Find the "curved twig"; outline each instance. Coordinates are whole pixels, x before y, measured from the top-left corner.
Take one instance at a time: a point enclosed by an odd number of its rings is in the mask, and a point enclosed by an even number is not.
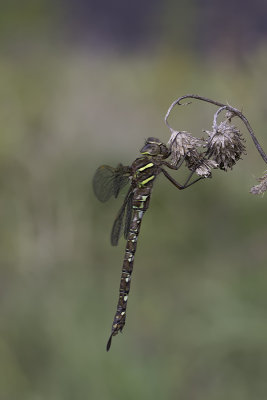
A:
[[[213,125],[213,129],[216,130],[217,130],[217,120],[218,116],[222,111],[226,109],[225,105],[224,107],[220,107],[216,112],[214,115]]]
[[[252,129],[249,122],[246,117],[245,117],[241,111],[227,104],[227,105],[222,103],[202,96],[191,94],[189,95],[185,95],[180,97],[173,102],[169,108],[166,114],[165,118],[165,122],[168,127],[172,132],[173,130],[167,120],[171,111],[175,105],[187,105],[191,103],[181,103],[182,100],[189,98],[207,102],[220,107],[221,108],[219,112],[223,109],[227,110],[231,112],[237,116],[242,120],[250,134],[255,145],[263,160],[267,163],[267,156],[263,150],[256,137],[253,130]]]

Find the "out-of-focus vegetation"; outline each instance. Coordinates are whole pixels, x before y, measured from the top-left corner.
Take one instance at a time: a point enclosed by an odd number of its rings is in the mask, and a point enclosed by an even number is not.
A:
[[[267,150],[266,115],[266,83],[267,52],[260,48],[244,58],[242,65],[209,57],[204,59],[190,52],[170,53],[163,49],[153,55],[101,53],[84,48],[45,44],[40,41],[40,45],[3,52],[0,62],[0,213],[1,217],[0,234],[1,297],[0,310],[0,400],[130,399],[250,400],[266,398],[267,332],[266,199],[249,195],[249,189],[266,168],[241,124],[247,139],[247,156],[230,172],[215,171],[213,179],[202,182],[181,193],[160,177],[155,184],[149,210],[144,218],[136,257],[128,309],[127,323],[122,335],[115,337],[110,352],[106,353],[105,348],[117,302],[118,290],[124,247],[123,240],[117,249],[109,245],[109,231],[124,196],[105,204],[98,203],[92,193],[91,182],[94,171],[101,164],[131,163],[137,156],[145,137],[153,135],[167,141],[170,134],[162,122],[167,108],[176,97],[191,92],[217,99],[243,109],[263,147]],[[177,108],[172,116],[172,125],[182,130],[190,130],[195,134],[211,127],[214,108],[208,105],[194,103],[187,107]]]

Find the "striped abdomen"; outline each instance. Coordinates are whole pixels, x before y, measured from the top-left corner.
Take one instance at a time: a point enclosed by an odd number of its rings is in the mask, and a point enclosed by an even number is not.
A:
[[[111,343],[112,337],[122,330],[125,324],[127,303],[129,293],[135,253],[142,219],[144,212],[147,210],[149,203],[152,186],[155,175],[151,174],[147,174],[147,170],[150,169],[152,173],[154,164],[150,163],[135,169],[136,173],[133,177],[136,181],[136,186],[133,190],[132,213],[132,217],[127,239],[125,254],[122,269],[119,294],[119,298],[116,312],[112,326],[112,331],[107,344],[107,351],[109,350]],[[146,170],[146,174],[142,172]],[[149,167],[145,166],[149,164]]]

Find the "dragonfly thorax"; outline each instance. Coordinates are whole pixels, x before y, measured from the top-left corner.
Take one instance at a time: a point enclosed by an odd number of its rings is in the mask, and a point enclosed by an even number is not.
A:
[[[145,144],[141,150],[140,149],[141,154],[146,155],[155,156],[159,156],[163,158],[167,158],[169,155],[169,150],[165,144],[158,139],[153,137],[148,137],[150,138],[146,139]]]

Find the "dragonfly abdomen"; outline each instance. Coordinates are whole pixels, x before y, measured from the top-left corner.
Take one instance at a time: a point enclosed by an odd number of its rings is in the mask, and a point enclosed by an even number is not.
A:
[[[127,240],[123,264],[120,284],[119,299],[115,316],[113,321],[111,334],[107,344],[107,351],[111,345],[112,337],[122,330],[125,324],[127,303],[135,254],[136,250],[138,237],[143,216],[148,207],[152,188],[153,182],[159,173],[163,172],[166,177],[174,183],[161,166],[169,164],[163,161],[163,160],[169,157],[170,153],[168,147],[158,139],[153,137],[149,137],[140,151],[142,157],[137,158],[131,165],[126,167],[120,164],[115,168],[105,165],[98,168],[93,179],[93,187],[96,197],[101,201],[105,202],[112,196],[117,197],[120,191],[128,181],[132,183],[117,216],[114,222],[111,234],[111,244],[116,246],[124,225],[124,236]],[[182,185],[175,185],[180,189]]]
[[[135,188],[134,191],[132,203],[132,217],[128,234],[122,270],[119,293],[119,298],[116,312],[112,326],[112,331],[107,344],[107,352],[111,345],[112,337],[122,330],[125,324],[126,318],[126,311],[129,292],[134,261],[134,257],[136,250],[138,237],[143,216],[148,207],[152,185],[151,183],[141,188]]]

